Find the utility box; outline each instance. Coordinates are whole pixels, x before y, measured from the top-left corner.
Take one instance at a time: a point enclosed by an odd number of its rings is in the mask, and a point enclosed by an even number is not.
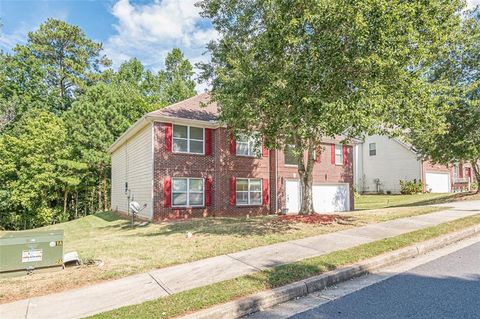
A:
[[[64,230],[52,230],[50,231],[29,231],[7,232],[0,235],[0,277],[17,276],[39,271],[48,270],[55,268],[61,269],[63,266],[63,246]]]

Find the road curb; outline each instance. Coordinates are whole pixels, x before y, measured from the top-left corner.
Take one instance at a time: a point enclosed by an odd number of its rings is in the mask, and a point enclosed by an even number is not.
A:
[[[427,241],[422,242],[368,259],[358,263],[351,265],[300,281],[270,290],[258,293],[236,300],[222,304],[197,312],[180,317],[183,319],[235,319],[276,305],[324,289],[329,286],[357,277],[379,268],[446,246],[469,237],[480,232],[480,225],[476,225],[456,232],[447,234]]]

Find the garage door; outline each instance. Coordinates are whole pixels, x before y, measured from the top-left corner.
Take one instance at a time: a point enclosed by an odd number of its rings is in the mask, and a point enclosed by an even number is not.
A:
[[[431,192],[434,193],[446,193],[450,192],[450,177],[448,173],[435,173],[427,172],[426,175],[426,190]]]
[[[349,210],[349,189],[348,184],[319,184],[313,186],[313,203],[315,211],[319,213],[347,211]]]

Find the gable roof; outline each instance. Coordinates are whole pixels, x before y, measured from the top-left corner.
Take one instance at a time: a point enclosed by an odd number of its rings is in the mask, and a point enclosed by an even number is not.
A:
[[[180,118],[190,120],[195,120],[213,122],[218,121],[219,113],[216,102],[209,102],[210,94],[206,92],[158,110],[148,113],[147,116],[156,117],[169,117]]]

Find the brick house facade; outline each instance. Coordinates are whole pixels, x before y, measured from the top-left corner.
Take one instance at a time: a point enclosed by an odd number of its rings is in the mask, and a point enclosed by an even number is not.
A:
[[[212,103],[208,104],[208,94],[204,93],[187,100],[145,115],[112,145],[110,152],[112,156],[112,209],[124,212],[128,210],[126,196],[137,198],[145,198],[146,209],[142,216],[155,221],[193,217],[263,215],[279,212],[286,207],[286,181],[298,180],[298,171],[296,167],[285,162],[285,154],[283,150],[268,150],[262,147],[253,154],[245,155],[237,155],[237,142],[228,128],[218,124],[218,108]],[[318,186],[318,194],[322,194],[322,185],[341,185],[346,197],[346,204],[337,209],[342,210],[354,208],[353,175],[353,155],[352,146],[341,144],[342,140],[338,138],[327,141],[317,149],[318,154],[313,174],[314,184]],[[143,148],[150,148],[148,154],[151,159],[143,168],[137,155]],[[134,180],[143,171],[142,181],[151,179],[150,188]],[[179,147],[187,149],[191,152],[192,144],[200,154],[178,151]],[[143,143],[135,143],[137,136],[149,136]],[[198,142],[190,136],[203,136],[203,145]],[[182,205],[175,205],[175,201],[182,201]],[[196,205],[188,205],[192,201]]]

